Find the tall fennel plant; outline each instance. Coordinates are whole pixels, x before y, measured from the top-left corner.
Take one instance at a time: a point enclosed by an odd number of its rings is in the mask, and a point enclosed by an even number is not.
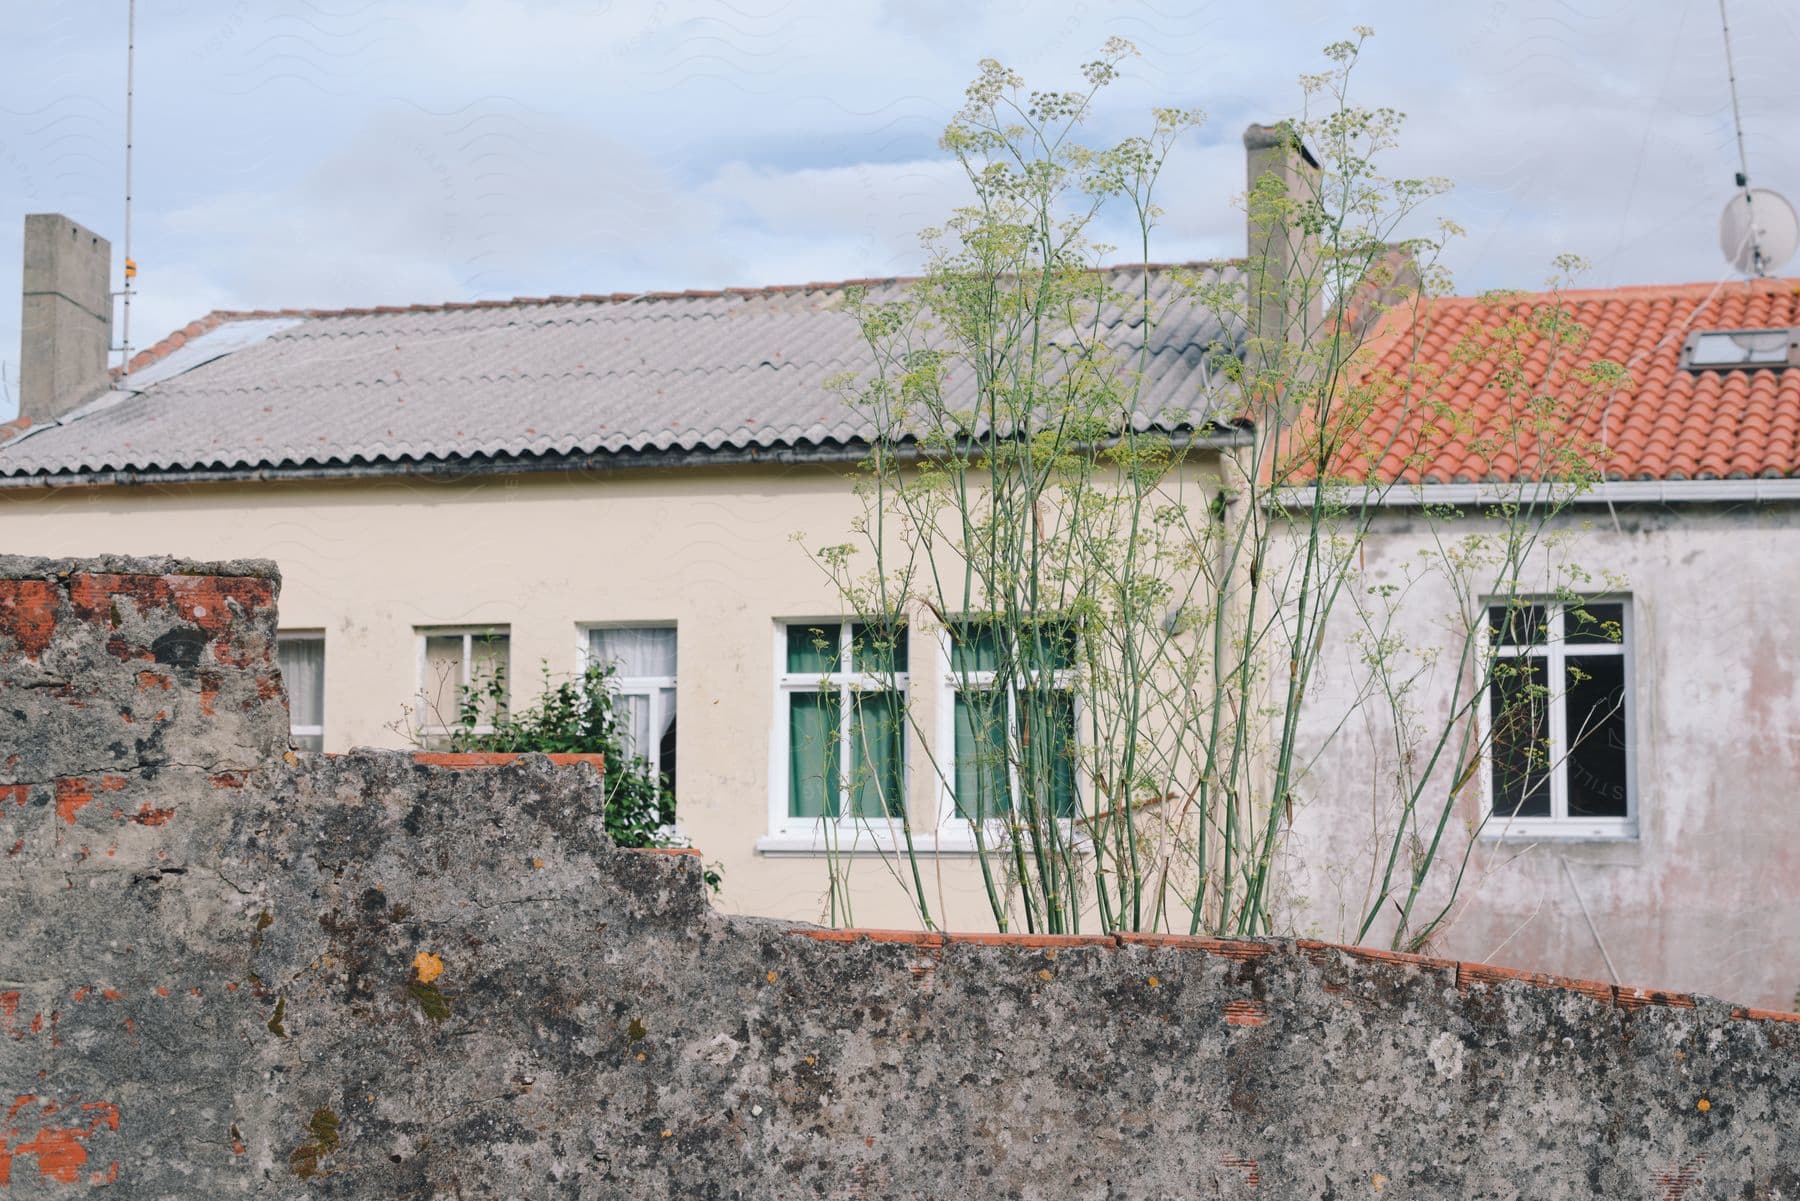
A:
[[[927,235],[929,269],[901,298],[853,297],[871,366],[838,384],[875,433],[857,480],[865,511],[851,540],[815,552],[864,626],[943,640],[954,738],[940,747],[914,704],[907,711],[928,769],[953,800],[950,814],[890,811],[903,833],[895,871],[927,926],[935,924],[913,826],[947,819],[967,826],[995,925],[1039,931],[1171,929],[1254,936],[1291,927],[1282,883],[1287,835],[1318,750],[1302,717],[1330,618],[1358,577],[1359,552],[1387,484],[1345,468],[1391,449],[1360,444],[1368,415],[1397,388],[1420,405],[1442,405],[1446,382],[1363,370],[1371,311],[1443,288],[1436,240],[1400,241],[1396,231],[1445,187],[1439,181],[1384,178],[1375,164],[1394,143],[1400,115],[1350,105],[1347,89],[1365,34],[1327,49],[1331,68],[1304,81],[1308,114],[1284,130],[1287,170],[1262,177],[1245,198],[1258,245],[1236,271],[1148,271],[1161,173],[1176,139],[1201,121],[1198,112],[1157,110],[1148,133],[1096,150],[1080,140],[1083,124],[1133,48],[1113,40],[1073,92],[1035,92],[998,63],[986,62],[942,143],[964,166],[975,200]],[[1534,441],[1550,474],[1577,483],[1586,476],[1585,447],[1541,445],[1559,432],[1568,393],[1532,389],[1545,341],[1564,358],[1579,354],[1579,332],[1537,315],[1471,353],[1516,356],[1504,379],[1521,399],[1515,439]],[[1419,839],[1420,826],[1447,827],[1459,792],[1433,767],[1399,783],[1388,820],[1400,832],[1369,906],[1382,911],[1404,877],[1414,906],[1444,842]],[[1507,507],[1484,549],[1446,556],[1475,598],[1502,595],[1570,492],[1564,486]],[[1153,400],[1159,330],[1181,328],[1199,310],[1217,316],[1205,388],[1166,403]],[[1392,637],[1378,646],[1359,704],[1405,705],[1404,650]],[[1484,752],[1462,711],[1449,716],[1441,749],[1459,766]],[[1097,239],[1107,226],[1129,228],[1137,270],[1100,270],[1114,250]],[[1364,634],[1383,628],[1378,606],[1360,594],[1351,609]],[[1414,945],[1435,926],[1406,918],[1388,932],[1395,944]]]

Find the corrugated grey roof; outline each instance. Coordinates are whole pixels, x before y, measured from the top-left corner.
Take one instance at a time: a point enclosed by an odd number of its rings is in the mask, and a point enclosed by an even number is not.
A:
[[[222,471],[641,453],[852,446],[871,432],[826,384],[832,377],[868,369],[868,351],[846,307],[846,284],[740,292],[577,298],[330,313],[218,314],[194,325],[129,378],[130,390],[110,393],[52,425],[30,428],[0,449],[0,477]],[[1208,347],[1242,344],[1215,314],[1182,295],[1173,270],[1152,267],[1148,286],[1163,315],[1154,333],[1137,424],[1208,425],[1226,403],[1222,382],[1205,362]],[[1108,338],[1124,349],[1137,346],[1137,316],[1128,308],[1101,314]],[[1195,264],[1209,281],[1242,286],[1237,266]],[[1113,287],[1136,293],[1144,268],[1108,271]],[[902,281],[869,284],[871,298],[898,296]]]

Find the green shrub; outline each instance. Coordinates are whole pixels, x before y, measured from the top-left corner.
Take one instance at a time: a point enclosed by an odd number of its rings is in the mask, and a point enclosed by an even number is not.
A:
[[[603,754],[605,798],[603,821],[606,834],[620,847],[637,848],[683,845],[671,835],[676,816],[676,800],[665,777],[653,772],[644,758],[629,751],[623,713],[611,682],[616,670],[610,665],[591,665],[578,677],[558,679],[541,663],[542,687],[537,697],[524,709],[510,707],[504,669],[471,681],[450,731],[450,749],[461,752],[580,753]],[[707,883],[717,891],[721,877],[716,865],[705,869]]]

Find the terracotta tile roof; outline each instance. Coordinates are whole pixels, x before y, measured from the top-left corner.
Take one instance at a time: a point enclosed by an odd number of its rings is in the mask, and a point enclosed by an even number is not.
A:
[[[1689,371],[1679,364],[1684,341],[1695,331],[1800,327],[1800,278],[1440,299],[1388,312],[1365,347],[1361,393],[1339,405],[1325,425],[1335,458],[1334,477],[1407,483],[1471,483],[1565,477],[1668,481],[1800,476],[1800,370]],[[1320,436],[1316,416],[1300,426],[1308,439]]]

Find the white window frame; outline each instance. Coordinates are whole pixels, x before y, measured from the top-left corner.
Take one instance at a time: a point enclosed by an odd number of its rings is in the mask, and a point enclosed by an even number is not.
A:
[[[321,644],[321,677],[319,681],[320,713],[321,719],[319,725],[301,725],[293,722],[290,705],[290,737],[317,737],[323,744],[324,726],[323,722],[325,707],[324,674],[326,632],[320,629],[296,629],[277,631],[277,644],[292,642],[315,641]]]
[[[511,668],[511,628],[509,624],[495,623],[482,625],[428,626],[415,627],[418,689],[415,697],[420,705],[416,724],[417,733],[423,737],[447,737],[458,729],[455,725],[427,722],[425,705],[430,698],[427,692],[429,663],[426,642],[431,638],[460,636],[462,640],[460,689],[467,689],[471,681],[473,641],[477,639],[504,636],[507,640],[508,701],[510,702]],[[471,728],[473,734],[489,734],[493,732],[492,723],[483,723]]]
[[[887,674],[865,672],[791,673],[786,670],[788,629],[839,625],[839,665],[852,662],[850,649],[857,618],[833,616],[809,619],[785,619],[774,622],[772,641],[775,683],[770,756],[769,834],[758,841],[757,849],[766,854],[890,853],[904,847],[903,818],[861,816],[849,813],[852,778],[849,721],[852,694],[857,691],[898,692],[904,706],[910,701],[910,671]],[[838,738],[841,817],[797,818],[789,815],[790,720],[789,699],[793,694],[819,691],[823,685],[837,689],[845,725]],[[908,815],[913,765],[910,730],[903,726],[900,795],[901,810]],[[914,627],[907,623],[909,670],[914,649]]]
[[[655,731],[662,729],[663,704],[662,690],[676,689],[680,667],[681,642],[678,623],[671,621],[604,621],[578,624],[579,638],[577,652],[578,669],[583,673],[594,663],[590,648],[590,634],[595,631],[610,630],[638,630],[651,629],[676,631],[677,674],[668,676],[613,676],[609,682],[612,691],[621,696],[645,696],[648,702],[650,730]],[[656,746],[649,748],[636,748],[637,754],[647,762],[654,774],[662,774],[661,745],[659,740]]]
[[[1567,840],[1630,841],[1639,836],[1639,802],[1637,778],[1637,726],[1634,705],[1635,692],[1634,613],[1629,596],[1598,594],[1567,601],[1551,595],[1484,599],[1481,618],[1486,684],[1479,708],[1484,752],[1481,772],[1482,838],[1519,841]],[[1567,727],[1567,659],[1619,655],[1624,661],[1622,715],[1625,723],[1626,811],[1625,817],[1570,817],[1567,813],[1568,732]],[[1495,813],[1493,787],[1493,662],[1499,658],[1530,658],[1544,659],[1550,688],[1549,737],[1551,768],[1549,817],[1510,817]],[[1509,604],[1544,606],[1550,611],[1549,630],[1541,646],[1491,645],[1487,636],[1490,609]],[[1618,604],[1621,610],[1621,636],[1618,642],[1581,643],[1572,647],[1563,640],[1566,608]]]
[[[958,813],[954,792],[956,756],[955,733],[955,698],[962,689],[993,691],[998,673],[993,671],[956,671],[953,659],[954,629],[945,626],[936,642],[940,683],[936,740],[945,769],[939,773],[937,793],[939,840],[975,848],[974,822]],[[1079,749],[1085,708],[1078,686],[1076,667],[1051,671],[1051,688],[1071,694],[1075,741]],[[983,842],[991,850],[1011,837],[1006,818],[996,817],[982,823]],[[1010,800],[1016,811],[1020,803],[1020,785],[1017,769],[1009,758],[1007,769]],[[1075,813],[1084,811],[1079,769],[1073,776]],[[1007,699],[1008,734],[1017,718],[1017,693],[1010,693]],[[1075,836],[1075,818],[1064,818],[1058,823],[1071,837]],[[1021,683],[1035,683],[1037,672]]]

